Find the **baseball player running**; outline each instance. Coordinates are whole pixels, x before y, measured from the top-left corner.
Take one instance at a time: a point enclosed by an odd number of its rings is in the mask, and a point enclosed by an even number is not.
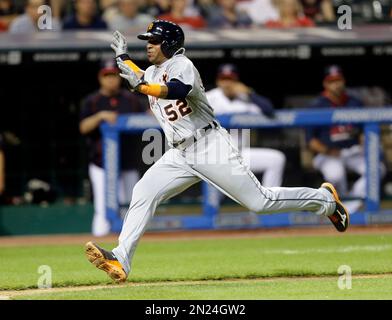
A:
[[[175,196],[199,181],[204,180],[211,184],[238,203],[252,211],[260,213],[272,213],[294,211],[307,211],[328,217],[338,231],[342,232],[346,230],[349,224],[349,214],[341,202],[333,185],[325,182],[317,189],[303,187],[289,188],[276,187],[272,188],[264,188],[244,163],[242,157],[232,143],[229,133],[218,123],[208,102],[199,73],[193,64],[185,55],[183,30],[177,25],[168,21],[155,20],[149,26],[146,33],[138,35],[139,39],[147,41],[146,49],[148,60],[153,64],[144,71],[134,64],[127,54],[127,41],[117,30],[114,34],[112,48],[116,53],[118,65],[122,72],[121,77],[127,80],[131,89],[148,95],[151,109],[162,127],[171,148],[152,166],[148,170],[134,188],[132,200],[125,218],[117,247],[110,251],[101,248],[92,242],[86,244],[85,250],[88,260],[98,268],[105,271],[115,282],[125,281],[131,270],[131,264],[137,245],[157,207],[161,202]]]

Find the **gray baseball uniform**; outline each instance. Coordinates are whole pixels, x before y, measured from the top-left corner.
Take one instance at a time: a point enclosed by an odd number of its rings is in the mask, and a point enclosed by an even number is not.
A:
[[[132,258],[139,240],[144,232],[158,205],[162,202],[180,193],[201,180],[207,181],[235,201],[250,210],[260,213],[270,213],[294,211],[309,211],[319,215],[331,215],[335,209],[335,201],[332,195],[325,189],[299,188],[264,188],[245,164],[237,149],[233,144],[229,133],[216,122],[212,109],[207,100],[199,73],[189,59],[182,54],[177,54],[159,66],[150,66],[145,73],[145,80],[151,83],[162,83],[176,79],[193,87],[184,101],[161,99],[149,97],[151,108],[162,127],[169,143],[172,147],[151,167],[147,171],[142,178],[136,185],[133,191],[133,198],[124,221],[122,231],[119,237],[119,244],[113,251],[126,273],[130,272]],[[208,130],[200,129],[210,125]]]
[[[214,115],[205,95],[203,85],[199,73],[189,59],[182,54],[177,54],[159,66],[152,65],[145,71],[144,79],[149,83],[158,83],[165,84],[166,81],[176,79],[187,85],[193,86],[188,95],[186,101],[159,99],[149,95],[149,100],[152,111],[163,129],[169,144],[177,143],[186,137],[190,137],[198,129],[206,126],[214,120]]]

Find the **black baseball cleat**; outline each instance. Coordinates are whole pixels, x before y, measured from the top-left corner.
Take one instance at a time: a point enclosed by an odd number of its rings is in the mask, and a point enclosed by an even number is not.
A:
[[[339,232],[345,232],[347,229],[349,225],[350,219],[348,210],[345,207],[341,201],[337,192],[335,188],[331,183],[326,182],[321,185],[321,187],[326,189],[327,190],[332,194],[334,198],[336,203],[336,207],[335,210],[332,215],[328,216],[328,217],[332,223]]]
[[[126,281],[127,275],[123,269],[121,264],[113,254],[113,253],[104,249],[99,247],[99,246],[92,242],[87,242],[85,246],[85,252],[87,259],[99,269],[103,270],[108,274],[110,278],[119,283]]]

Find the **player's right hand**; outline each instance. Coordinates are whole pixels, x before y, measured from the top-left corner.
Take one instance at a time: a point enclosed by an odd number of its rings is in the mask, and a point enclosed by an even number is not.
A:
[[[116,31],[113,33],[113,37],[111,47],[115,52],[117,57],[123,54],[126,54],[127,52],[127,41],[125,37],[118,31]]]

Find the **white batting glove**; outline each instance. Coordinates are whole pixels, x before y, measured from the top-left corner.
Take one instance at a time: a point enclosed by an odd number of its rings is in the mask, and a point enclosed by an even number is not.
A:
[[[135,72],[126,64],[119,58],[116,59],[118,67],[121,71],[120,76],[128,81],[132,89],[136,89],[136,87],[142,83],[144,82],[140,81]]]
[[[123,54],[126,54],[127,52],[127,41],[125,37],[118,31],[116,31],[113,33],[113,37],[111,47],[115,52],[117,57]]]

